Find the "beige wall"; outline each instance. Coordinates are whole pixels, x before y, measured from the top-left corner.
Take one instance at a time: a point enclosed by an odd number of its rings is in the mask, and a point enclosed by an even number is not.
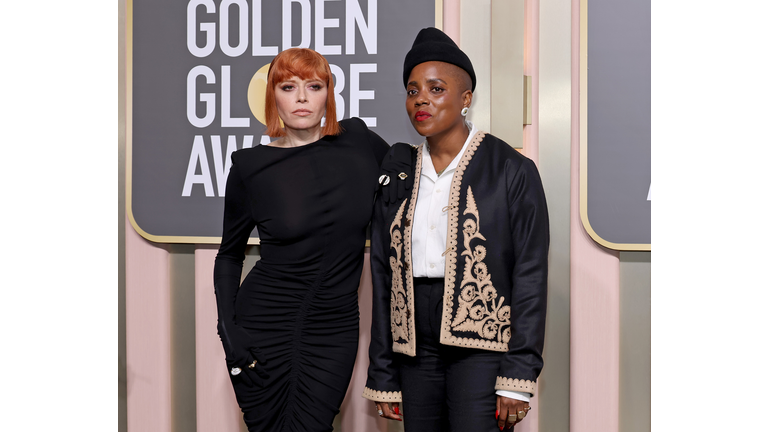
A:
[[[551,216],[550,295],[544,371],[539,381],[539,392],[532,402],[534,409],[518,431],[650,431],[650,252],[620,253],[599,247],[585,233],[578,216],[578,157],[579,151],[578,70],[579,0],[524,0],[524,73],[533,77],[533,122],[522,131],[523,153],[537,161],[545,185]],[[124,217],[125,105],[125,0],[121,0],[120,137],[121,217],[118,221],[120,240],[119,430],[132,432],[235,431],[243,427],[226,374],[222,367],[223,356],[215,329],[215,308],[212,285],[212,269],[215,246],[157,245],[140,238]],[[503,91],[488,84],[493,73],[490,26],[481,26],[484,19],[490,20],[491,0],[444,0],[444,30],[471,54],[480,78],[472,120],[493,132],[490,120],[491,94],[498,97]],[[398,431],[402,425],[376,418],[370,404],[359,397],[364,380],[367,344],[363,333],[363,346],[349,396],[335,425],[339,431]],[[361,311],[369,308],[370,283],[365,273],[361,281]],[[258,259],[258,247],[250,248],[246,266]]]

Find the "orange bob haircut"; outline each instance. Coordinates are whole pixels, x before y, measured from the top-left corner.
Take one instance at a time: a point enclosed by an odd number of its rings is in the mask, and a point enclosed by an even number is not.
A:
[[[321,135],[338,135],[343,131],[337,120],[333,77],[327,60],[320,54],[313,50],[304,48],[291,48],[280,53],[273,59],[268,72],[265,101],[266,133],[271,137],[280,137],[286,134],[281,127],[275,99],[275,88],[277,84],[294,76],[303,79],[311,79],[316,78],[325,82],[328,92],[326,104],[325,123],[321,131]]]

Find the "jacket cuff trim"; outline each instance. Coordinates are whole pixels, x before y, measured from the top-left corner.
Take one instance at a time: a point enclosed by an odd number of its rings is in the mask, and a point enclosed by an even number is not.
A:
[[[536,383],[534,381],[526,380],[514,379],[497,376],[495,388],[497,390],[503,390],[523,392],[531,393],[531,396],[535,394],[536,387]]]
[[[365,398],[375,402],[402,402],[402,393],[399,391],[394,391],[386,392],[373,390],[365,386],[362,396]]]
[[[447,331],[441,332],[440,342],[445,345],[455,346],[493,351],[505,353],[509,350],[508,344],[497,341],[492,341],[477,339],[458,337],[448,333]]]

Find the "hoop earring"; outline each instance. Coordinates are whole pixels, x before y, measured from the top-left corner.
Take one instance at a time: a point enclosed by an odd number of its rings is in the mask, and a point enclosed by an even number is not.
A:
[[[468,113],[468,107],[464,107],[461,111],[461,115],[464,116],[466,116]]]

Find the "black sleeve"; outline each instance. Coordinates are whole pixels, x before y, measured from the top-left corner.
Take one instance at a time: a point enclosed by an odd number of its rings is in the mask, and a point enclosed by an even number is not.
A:
[[[363,396],[368,399],[381,402],[401,402],[400,379],[398,370],[393,361],[393,343],[391,329],[391,288],[392,274],[390,264],[390,235],[387,216],[389,209],[399,206],[412,185],[416,151],[411,145],[396,142],[384,157],[380,174],[389,178],[389,182],[380,186],[380,190],[374,208],[371,230],[371,262],[373,293],[371,340],[369,348],[369,361],[368,376]],[[396,177],[401,172],[409,174],[407,181]],[[401,192],[399,200],[397,190]]]
[[[525,158],[522,164],[513,171],[512,164],[507,163],[507,201],[509,210],[514,256],[514,265],[512,271],[511,310],[511,337],[509,343],[509,349],[502,358],[496,389],[535,393],[534,385],[543,366],[542,354],[544,342],[547,295],[547,284],[549,237],[549,222],[546,201],[540,177],[535,165],[530,159]]]
[[[221,245],[215,260],[214,271],[214,283],[219,320],[234,323],[234,303],[240,283],[245,252],[250,234],[255,226],[255,222],[251,216],[246,189],[239,172],[239,167],[233,154],[231,167],[227,180],[225,196],[225,204]]]
[[[382,163],[390,147],[385,140],[384,140],[377,134],[368,128],[367,124],[362,119],[355,117],[348,120],[348,121],[357,123],[356,127],[359,127],[364,133],[367,140],[367,144],[373,153],[378,165],[381,166]]]
[[[399,373],[393,362],[392,337],[390,325],[390,314],[391,270],[389,264],[389,232],[385,225],[385,217],[387,205],[380,195],[375,204],[371,230],[371,260],[372,282],[373,288],[371,338],[369,349],[369,358],[368,377],[362,397],[375,401],[398,402],[402,401],[399,382]]]
[[[382,139],[379,135],[369,129],[368,134],[369,142],[376,158],[378,164],[380,167],[385,157],[390,148],[386,141]]]
[[[231,379],[241,380],[248,385],[263,384],[270,374],[265,370],[266,361],[258,347],[258,340],[244,328],[236,324],[235,303],[239,289],[245,252],[249,237],[256,224],[250,212],[249,198],[239,170],[235,152],[232,156],[232,163],[226,185],[222,241],[214,264],[214,291],[217,305],[218,319],[217,329],[223,346],[228,367],[241,367],[241,372]]]

